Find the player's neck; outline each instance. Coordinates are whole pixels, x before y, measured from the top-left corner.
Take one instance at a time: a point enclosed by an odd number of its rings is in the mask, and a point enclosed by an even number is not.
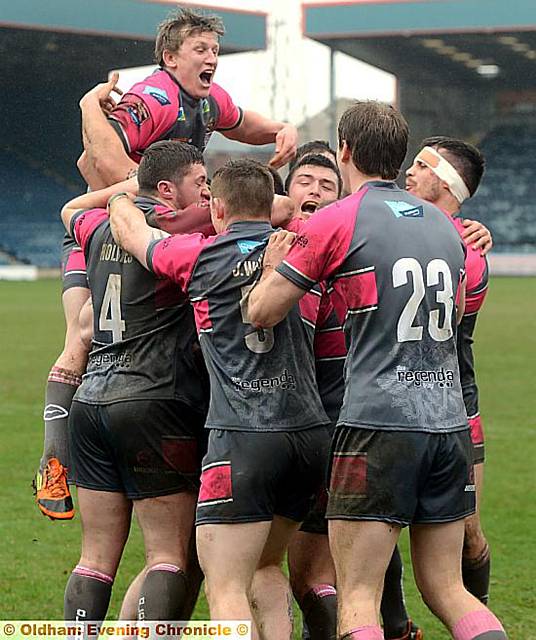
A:
[[[233,215],[228,218],[225,222],[225,229],[229,228],[233,224],[239,222],[262,223],[270,223],[270,216],[263,217],[256,215]]]
[[[362,173],[356,169],[352,168],[349,175],[350,190],[351,194],[357,192],[366,182],[375,181],[385,181],[381,176],[369,176]]]
[[[448,215],[451,217],[456,217],[460,212],[460,207],[459,203],[453,196],[446,198],[440,198],[435,204]]]

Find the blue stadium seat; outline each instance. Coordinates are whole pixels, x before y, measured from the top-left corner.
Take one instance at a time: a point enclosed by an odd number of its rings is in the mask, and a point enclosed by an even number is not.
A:
[[[10,151],[0,150],[0,190],[3,200],[2,211],[0,217],[0,248],[21,262],[43,267],[58,267],[61,259],[61,247],[64,230],[59,215],[62,205],[78,193],[75,188],[62,183],[60,178],[29,162],[23,160]]]
[[[480,220],[490,228],[494,237],[495,249],[499,251],[519,253],[536,252],[536,203],[532,199],[531,193],[536,175],[536,127],[529,123],[525,125],[504,125],[496,128],[489,133],[480,145],[487,161],[487,169],[477,194],[463,206],[463,216]]]

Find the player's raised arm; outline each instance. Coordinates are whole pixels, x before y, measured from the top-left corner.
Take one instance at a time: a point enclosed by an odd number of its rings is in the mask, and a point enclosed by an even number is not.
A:
[[[270,161],[270,165],[276,168],[282,167],[286,164],[295,156],[297,147],[298,135],[296,127],[291,124],[272,120],[261,115],[253,111],[245,111],[241,124],[236,128],[221,132],[227,137],[240,142],[257,145],[275,143],[276,147],[275,153]]]
[[[78,161],[78,167],[84,178],[92,188],[96,180],[101,184],[109,185],[123,180],[132,172],[136,170],[138,165],[128,157],[121,140],[109,122],[106,115],[115,103],[111,97],[112,91],[119,92],[116,86],[119,74],[114,74],[108,82],[99,84],[85,94],[80,101],[84,147],[84,153]]]
[[[68,232],[70,231],[70,226],[71,220],[74,214],[82,209],[88,209],[101,208],[105,207],[110,197],[120,192],[125,192],[134,195],[138,194],[138,182],[136,176],[129,179],[97,191],[91,191],[80,195],[67,202],[63,207],[61,213],[62,220]]]
[[[108,206],[110,218],[110,224],[113,236],[118,245],[135,258],[147,269],[147,250],[152,240],[155,240],[154,233],[156,230],[152,228],[147,224],[145,216],[142,211],[135,206],[128,196],[129,194],[122,193],[112,196],[109,201]]]

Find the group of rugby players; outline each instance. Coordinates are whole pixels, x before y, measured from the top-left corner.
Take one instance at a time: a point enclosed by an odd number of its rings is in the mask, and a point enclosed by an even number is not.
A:
[[[281,568],[287,549],[292,591],[302,609],[308,638],[423,639],[423,632],[408,618],[401,586],[402,565],[396,545],[401,529],[409,524],[414,573],[424,600],[457,640],[496,640],[507,638],[501,624],[486,606],[489,577],[489,552],[475,508],[481,490],[483,447],[471,345],[476,316],[487,290],[487,264],[479,248],[491,244],[487,229],[458,219],[462,202],[476,193],[485,162],[473,145],[442,136],[426,140],[407,174],[407,191],[394,183],[407,152],[408,127],[398,110],[378,102],[356,102],[340,118],[337,153],[320,141],[297,147],[296,128],[236,107],[228,94],[213,82],[223,25],[218,18],[183,9],[160,25],[156,43],[158,70],[114,103],[115,77],[87,93],[81,101],[84,150],[78,166],[92,190],[67,203],[61,213],[70,239],[65,244],[63,301],[67,323],[66,346],[49,375],[45,413],[45,449],[38,478],[37,505],[50,518],[72,519],[74,511],[66,480],[66,467],[77,489],[83,535],[81,558],[68,580],[65,596],[65,619],[104,620],[134,510],[143,535],[147,561],[125,596],[122,619],[168,620],[189,618],[203,577],[212,619],[252,619],[253,638],[274,639],[292,637],[291,588]],[[276,150],[269,167],[248,159],[230,161],[215,171],[209,188],[202,153],[214,129],[233,139],[256,144],[275,142]],[[291,161],[284,188],[276,170]]]

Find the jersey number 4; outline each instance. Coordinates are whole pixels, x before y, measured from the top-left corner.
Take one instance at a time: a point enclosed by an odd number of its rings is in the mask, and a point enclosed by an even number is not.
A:
[[[399,342],[414,341],[422,340],[423,326],[413,325],[419,307],[426,294],[426,287],[434,287],[440,284],[440,276],[442,276],[443,288],[436,293],[436,302],[444,306],[444,316],[443,323],[440,327],[440,310],[436,309],[430,311],[428,323],[428,331],[433,340],[440,342],[446,341],[453,336],[452,317],[454,298],[451,272],[446,261],[439,259],[435,259],[428,263],[426,270],[426,286],[422,266],[415,258],[402,258],[393,265],[392,274],[393,284],[395,288],[409,284],[408,274],[412,273],[413,291],[399,318],[397,326],[397,338]]]
[[[112,342],[118,342],[122,340],[126,327],[125,322],[122,318],[121,311],[121,275],[117,274],[109,274],[99,316],[99,331],[112,331]]]

